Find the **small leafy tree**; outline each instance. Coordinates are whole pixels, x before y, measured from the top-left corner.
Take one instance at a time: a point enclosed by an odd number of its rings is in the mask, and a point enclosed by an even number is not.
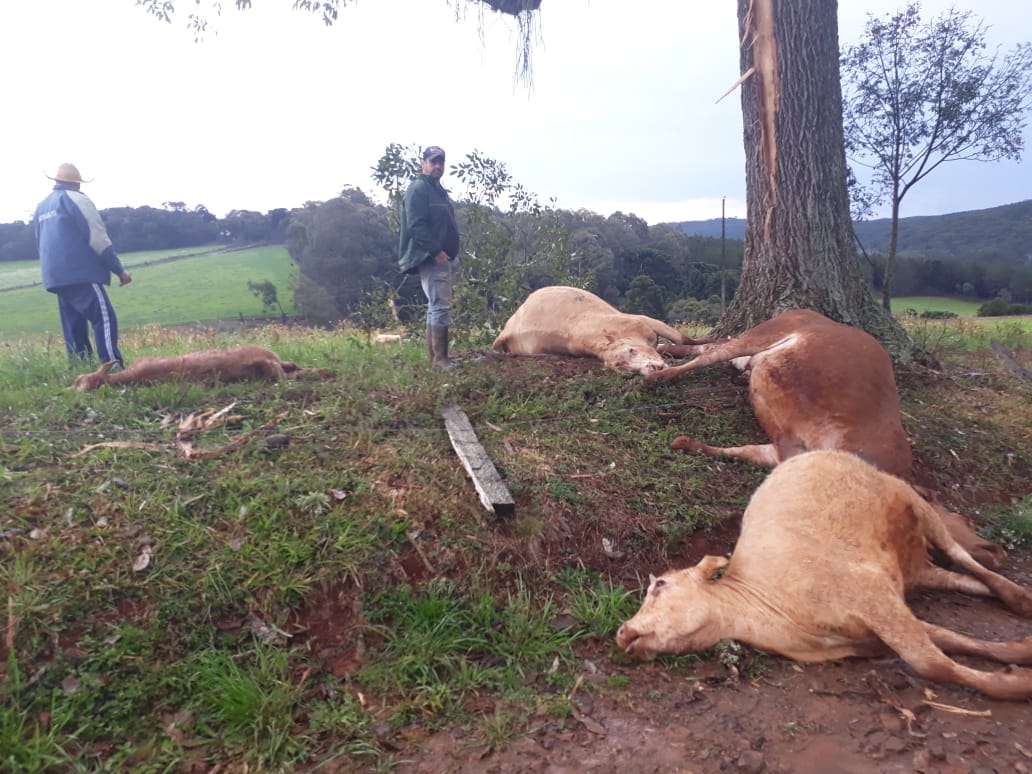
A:
[[[286,248],[300,270],[294,297],[295,306],[303,318],[316,324],[334,324],[357,315],[368,295],[381,286],[383,279],[396,274],[396,234],[392,233],[385,208],[372,203],[360,190],[348,187],[337,197],[322,203],[313,203],[295,212],[287,232]]]
[[[406,146],[398,143],[390,143],[386,148],[384,154],[372,169],[372,177],[379,187],[385,191],[390,208],[390,221],[395,233],[400,229],[400,218],[401,206],[408,184],[420,173],[419,148],[411,144]]]
[[[282,320],[286,320],[286,312],[278,300],[278,295],[276,285],[269,280],[264,280],[260,282],[255,282],[247,280],[247,287],[262,303],[263,311],[272,311],[278,308]]]
[[[882,286],[882,305],[888,310],[895,266],[901,201],[914,186],[942,164],[958,160],[1020,160],[1027,111],[1032,103],[1032,46],[1024,42],[1003,58],[998,51],[986,54],[985,24],[968,13],[951,9],[927,24],[922,21],[920,4],[915,2],[900,12],[880,18],[868,17],[863,41],[842,51],[843,111],[846,150],[851,161],[874,171],[867,191],[853,186],[854,211],[862,197],[879,204],[887,198],[891,206],[891,233]]]
[[[465,185],[462,208],[464,281],[455,291],[460,313],[476,326],[498,331],[508,317],[525,298],[530,290],[545,284],[568,284],[566,232],[554,206],[542,206],[535,196],[513,180],[505,164],[489,157],[475,149],[455,169],[455,177]]]
[[[653,278],[645,273],[634,277],[629,285],[625,300],[624,311],[633,314],[641,314],[661,320],[665,314],[662,291]]]

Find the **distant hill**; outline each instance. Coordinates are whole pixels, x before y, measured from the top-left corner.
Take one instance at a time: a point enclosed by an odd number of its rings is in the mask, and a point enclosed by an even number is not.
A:
[[[1021,202],[985,209],[934,216],[907,217],[900,220],[899,251],[901,255],[931,254],[942,257],[974,258],[989,261],[1032,263],[1032,199]],[[887,253],[891,227],[890,218],[856,223],[855,230],[866,251],[873,253]],[[700,220],[668,224],[690,235],[719,238],[721,234],[721,219]],[[744,240],[745,219],[729,218],[725,221],[727,239]]]
[[[678,228],[687,235],[694,236],[721,238],[721,218],[697,221],[687,221],[663,224]],[[746,219],[732,218],[727,218],[725,222],[726,233],[726,239],[743,240],[746,223]]]

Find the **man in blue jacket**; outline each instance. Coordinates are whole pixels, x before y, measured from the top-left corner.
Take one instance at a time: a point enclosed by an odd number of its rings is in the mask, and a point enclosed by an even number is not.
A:
[[[84,181],[75,165],[62,163],[53,179],[56,184],[52,192],[36,207],[33,222],[40,259],[44,288],[57,296],[64,339],[69,356],[89,360],[92,356],[88,327],[92,325],[97,353],[102,363],[114,361],[124,367],[123,358],[118,348],[117,317],[105,290],[113,273],[119,277],[121,285],[131,283],[131,277],[115,253],[100,214],[90,199],[78,189]]]
[[[452,364],[448,357],[450,314],[454,284],[459,271],[459,235],[453,204],[440,181],[444,171],[445,153],[441,147],[431,145],[423,151],[421,164],[422,174],[414,179],[406,191],[402,205],[399,256],[399,267],[402,272],[419,274],[423,291],[428,299],[427,320],[427,336],[429,360],[434,365],[448,369]]]

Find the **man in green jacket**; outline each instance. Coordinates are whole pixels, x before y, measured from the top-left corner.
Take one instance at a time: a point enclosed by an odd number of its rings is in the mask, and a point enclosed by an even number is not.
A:
[[[419,274],[423,291],[428,300],[427,319],[427,337],[430,364],[445,368],[452,367],[448,355],[450,315],[454,284],[459,272],[459,235],[453,205],[441,182],[444,171],[445,153],[442,148],[432,145],[423,150],[421,164],[422,174],[413,180],[406,192],[402,204],[399,255],[399,267],[402,272]]]

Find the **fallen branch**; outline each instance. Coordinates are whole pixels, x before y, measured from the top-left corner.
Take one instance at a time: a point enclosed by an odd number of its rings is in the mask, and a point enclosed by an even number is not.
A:
[[[189,429],[185,437],[177,433],[176,442],[177,446],[187,459],[209,459],[240,448],[248,443],[256,436],[276,426],[287,416],[287,412],[282,412],[259,427],[234,439],[229,443],[216,449],[204,450],[196,449],[190,439],[201,429],[208,429],[230,420],[225,414],[232,405],[211,416],[209,420],[203,424],[201,428],[197,428],[191,417],[187,417]]]
[[[975,717],[992,717],[992,710],[969,710],[959,707],[928,700],[924,700],[921,704],[943,711],[951,713]]]
[[[218,411],[209,409],[187,415],[176,422],[175,445],[183,456],[188,459],[209,459],[243,447],[256,436],[278,425],[288,415],[286,411],[280,413],[259,427],[233,439],[227,444],[215,449],[201,450],[196,448],[193,440],[199,433],[244,418],[241,416],[228,413],[238,404],[234,402]],[[148,450],[160,450],[166,447],[160,444],[131,441],[109,441],[89,445],[71,456],[76,457],[98,448],[132,448]],[[173,424],[173,420],[167,417],[160,425],[165,429]]]

